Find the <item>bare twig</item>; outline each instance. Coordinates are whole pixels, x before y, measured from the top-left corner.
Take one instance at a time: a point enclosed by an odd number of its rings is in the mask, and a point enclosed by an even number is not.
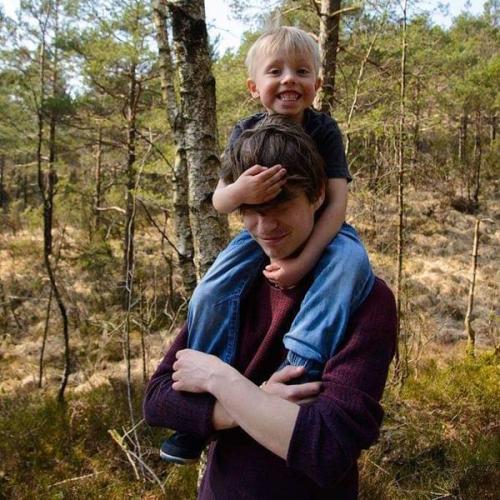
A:
[[[110,206],[112,207],[95,207],[95,210],[100,211],[116,211],[122,214],[125,214],[126,212],[125,210],[120,207],[114,206]]]
[[[95,472],[80,476],[66,479],[49,485],[49,488],[51,488],[62,485],[67,483],[88,479],[94,477],[103,473],[103,471],[97,471]]]
[[[140,481],[140,477],[136,466],[134,461],[131,456],[132,454],[128,448],[121,435],[114,429],[109,429],[108,432],[111,436],[113,440],[117,443],[124,452],[127,458],[133,469],[136,479]]]
[[[136,198],[139,202],[144,210],[145,213],[148,219],[151,223],[163,237],[171,247],[177,254],[180,258],[182,255],[176,246],[170,239],[166,233],[161,229],[151,214],[143,200],[139,198]]]
[[[130,430],[123,436],[120,435],[119,432],[114,429],[109,429],[108,432],[111,436],[113,440],[117,443],[124,452],[127,458],[131,464],[137,479],[140,480],[138,473],[134,460],[138,461],[142,468],[148,471],[153,479],[159,486],[162,492],[162,493],[166,493],[164,487],[161,481],[153,470],[135,453],[129,449],[124,439],[131,431],[135,432],[137,426],[144,421],[142,419],[135,427]]]

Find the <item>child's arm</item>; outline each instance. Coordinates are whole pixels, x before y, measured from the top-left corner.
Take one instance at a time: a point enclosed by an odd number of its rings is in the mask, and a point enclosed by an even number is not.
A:
[[[326,198],[326,205],[322,213],[316,222],[312,233],[300,254],[296,257],[274,261],[265,268],[264,273],[266,278],[284,288],[297,284],[304,276],[314,268],[325,248],[338,232],[345,219],[348,189],[346,179],[336,178],[328,180]]]
[[[264,203],[271,200],[278,194],[282,187],[286,182],[286,169],[279,164],[269,168],[258,165],[255,165],[242,173],[234,183],[228,184],[220,178],[212,199],[214,208],[220,213],[228,214],[234,211],[240,206],[244,204],[257,204]]]

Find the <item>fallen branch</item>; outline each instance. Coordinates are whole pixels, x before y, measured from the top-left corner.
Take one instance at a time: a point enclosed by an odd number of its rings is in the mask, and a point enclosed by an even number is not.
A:
[[[140,477],[136,466],[134,461],[131,456],[132,454],[131,450],[129,450],[127,445],[124,441],[121,435],[114,429],[109,429],[108,432],[111,436],[113,440],[117,443],[124,452],[133,469],[136,479],[140,481]]]
[[[124,437],[126,436],[140,424],[144,422],[142,419],[134,428],[130,430],[123,436],[120,435],[119,432],[114,429],[109,429],[108,432],[114,440],[126,454],[127,458],[131,464],[133,468],[136,477],[139,481],[140,479],[136,466],[133,459],[139,462],[142,467],[147,470],[156,483],[158,484],[163,493],[165,493],[164,487],[161,481],[156,474],[138,455],[128,448],[127,444],[124,441]]]
[[[120,207],[114,206],[110,206],[112,207],[95,207],[95,210],[100,211],[116,211],[122,214],[124,214],[126,213],[124,209]]]
[[[98,475],[103,473],[103,471],[98,471],[96,472],[95,472],[80,476],[67,479],[49,485],[49,489],[50,488],[62,485],[68,483],[87,479]]]

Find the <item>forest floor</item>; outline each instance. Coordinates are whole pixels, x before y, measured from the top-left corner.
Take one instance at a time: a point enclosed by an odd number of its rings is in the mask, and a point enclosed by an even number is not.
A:
[[[500,198],[493,185],[479,215],[482,219],[472,328],[476,331],[477,359],[465,359],[464,320],[467,304],[475,216],[460,212],[450,207],[450,197],[440,193],[409,192],[408,197],[402,327],[407,339],[409,376],[402,388],[391,383],[384,397],[387,414],[380,442],[361,458],[362,498],[492,498],[499,475],[500,442],[498,428],[500,413],[496,391],[500,383],[498,353],[498,311]],[[58,272],[70,313],[71,341],[74,364],[69,383],[69,404],[61,409],[52,401],[62,370],[62,344],[57,310],[54,304],[44,360],[43,390],[37,390],[40,348],[45,325],[48,290],[42,263],[42,235],[35,223],[25,219],[15,232],[4,230],[0,244],[0,293],[16,299],[7,307],[3,301],[3,328],[0,339],[0,455],[9,457],[0,468],[0,498],[26,498],[35,490],[40,497],[61,498],[119,498],[127,491],[134,497],[155,498],[164,496],[158,486],[134,481],[126,458],[107,431],[127,429],[128,415],[124,388],[125,370],[123,359],[123,313],[115,299],[118,276],[106,275],[108,268],[120,268],[120,240],[111,240],[105,252],[82,243],[82,232],[65,227]],[[140,415],[140,397],[144,376],[152,373],[185,314],[185,304],[180,297],[175,303],[159,299],[165,271],[158,259],[158,236],[147,229],[137,236],[139,269],[137,287],[144,299],[131,330],[132,374],[136,384],[136,415]],[[395,200],[356,191],[351,195],[350,220],[362,234],[377,274],[394,287],[397,241]],[[167,498],[192,498],[197,476],[196,468],[166,469],[155,457],[163,433],[140,426],[145,456],[165,482]],[[26,470],[28,466],[41,475],[37,484]],[[176,290],[179,277],[174,276],[171,285]],[[143,363],[142,341],[147,362]]]
[[[403,329],[409,339],[411,365],[415,367],[422,358],[433,358],[439,362],[454,358],[465,351],[464,320],[467,306],[475,216],[452,209],[447,198],[435,193],[410,192],[408,200],[405,263],[405,287],[403,295]],[[118,282],[120,278],[100,276],[100,268],[90,273],[81,261],[87,257],[81,243],[82,234],[66,227],[59,274],[64,285],[71,323],[71,341],[77,363],[70,378],[70,389],[80,391],[106,383],[114,376],[124,377],[122,343],[123,315],[118,304],[113,304],[113,281]],[[3,233],[0,245],[0,283],[16,298],[10,310],[4,305],[3,315],[10,320],[10,330],[2,335],[0,342],[0,365],[3,375],[0,381],[0,394],[33,388],[37,383],[40,347],[45,325],[48,285],[42,262],[42,235],[40,230],[25,229],[9,234]],[[500,217],[500,195],[492,189],[492,196],[483,204],[480,240],[472,325],[476,335],[476,348],[479,352],[498,348],[498,284],[500,280],[500,232],[498,228]],[[396,269],[397,233],[395,222],[396,206],[386,200],[355,192],[351,197],[350,220],[364,237],[375,272],[394,289]],[[185,312],[185,304],[181,301],[174,309],[170,303],[154,304],[156,316],[163,316],[164,321],[146,333],[145,340],[149,371],[154,368]],[[62,339],[58,332],[57,309],[54,303],[45,356],[45,383],[52,384],[60,375]],[[156,233],[146,232],[138,236],[136,245],[143,267],[156,268],[160,274]],[[136,324],[131,331],[132,350],[135,371],[140,374],[142,366],[140,325]],[[113,263],[119,269],[120,241],[112,241]],[[150,276],[146,286],[161,287],[160,279],[152,285]],[[239,223],[234,220],[232,227],[236,231]],[[143,293],[150,298],[151,289]]]

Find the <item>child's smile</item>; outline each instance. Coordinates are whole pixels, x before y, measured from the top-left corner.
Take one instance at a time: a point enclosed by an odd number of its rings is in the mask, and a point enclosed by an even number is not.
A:
[[[295,101],[300,98],[300,94],[299,94],[296,92],[291,92],[287,91],[278,95],[278,99],[279,98],[284,101]]]

